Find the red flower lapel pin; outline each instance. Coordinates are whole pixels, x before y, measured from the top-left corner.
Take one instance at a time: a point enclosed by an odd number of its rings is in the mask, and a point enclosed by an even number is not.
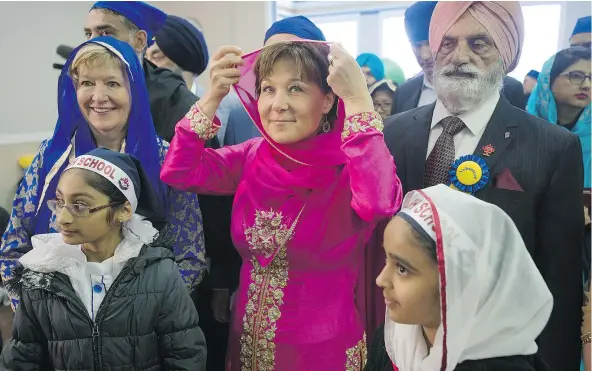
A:
[[[489,157],[491,154],[495,152],[495,149],[492,144],[488,144],[482,147],[482,151],[483,156]]]

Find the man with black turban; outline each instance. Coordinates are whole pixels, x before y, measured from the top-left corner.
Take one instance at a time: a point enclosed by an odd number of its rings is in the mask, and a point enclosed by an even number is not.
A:
[[[234,291],[238,283],[238,275],[234,273],[239,271],[241,262],[230,237],[230,217],[233,197],[199,195],[199,202],[203,215],[203,219],[206,253],[210,266],[205,278],[200,285],[197,293],[192,294],[199,313],[201,327],[205,335],[208,346],[207,370],[223,370],[229,329],[229,302],[230,292]],[[196,95],[200,95],[197,77],[205,71],[209,60],[208,49],[202,32],[190,21],[170,14],[162,27],[156,34],[154,44],[147,50],[146,57],[159,67],[169,69],[184,78],[190,90]],[[224,102],[227,111],[223,113],[224,107],[220,106],[216,115],[224,123],[228,117],[229,107],[233,109],[232,100],[228,95]],[[241,105],[238,96],[234,95],[235,104]]]
[[[199,27],[190,20],[171,15],[169,15],[162,28],[156,33],[154,44],[147,50],[146,58],[159,67],[169,69],[182,77],[193,94],[201,96],[205,91],[196,79],[205,71],[209,61],[208,48],[203,34]],[[222,128],[217,136],[222,144],[230,110],[242,106],[236,94],[231,92],[222,102],[217,112],[217,116],[222,124]]]

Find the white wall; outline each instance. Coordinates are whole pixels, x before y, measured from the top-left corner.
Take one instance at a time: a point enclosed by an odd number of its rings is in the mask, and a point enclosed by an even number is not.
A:
[[[0,68],[3,72],[2,87],[0,91],[0,111],[2,115],[0,121],[0,144],[14,139],[10,134],[46,132],[53,130],[57,113],[57,82],[60,72],[52,68],[52,63],[63,63],[63,59],[56,55],[56,48],[59,44],[76,45],[84,40],[83,22],[92,2],[18,2],[0,2],[0,49],[2,53]]]

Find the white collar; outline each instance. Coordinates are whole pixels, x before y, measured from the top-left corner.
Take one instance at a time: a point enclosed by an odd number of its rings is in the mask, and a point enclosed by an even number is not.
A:
[[[474,110],[460,114],[457,117],[461,119],[474,136],[483,132],[484,129],[491,118],[500,98],[500,94],[496,91]],[[442,119],[451,116],[456,116],[451,114],[441,101],[440,99],[437,99],[435,108],[433,113],[431,125],[432,130]]]
[[[21,257],[19,261],[25,268],[42,273],[59,272],[69,275],[70,266],[76,266],[79,271],[86,264],[87,260],[79,245],[69,245],[65,243],[60,233],[44,234],[36,235],[31,238],[32,249]],[[149,221],[145,220],[137,214],[134,214],[131,220],[125,223],[122,229],[123,235],[123,239],[115,249],[113,258],[114,264],[122,266],[130,259],[138,256],[143,246],[153,241],[158,232]]]
[[[433,84],[430,82],[429,81],[424,72],[423,79],[423,89],[421,90],[429,89],[434,90]]]

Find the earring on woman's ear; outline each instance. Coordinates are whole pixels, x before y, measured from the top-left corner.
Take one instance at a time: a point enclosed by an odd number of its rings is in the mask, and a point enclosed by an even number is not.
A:
[[[328,118],[327,114],[324,114],[323,119],[322,129],[324,133],[328,133],[331,129],[331,125],[329,121],[328,122]]]

